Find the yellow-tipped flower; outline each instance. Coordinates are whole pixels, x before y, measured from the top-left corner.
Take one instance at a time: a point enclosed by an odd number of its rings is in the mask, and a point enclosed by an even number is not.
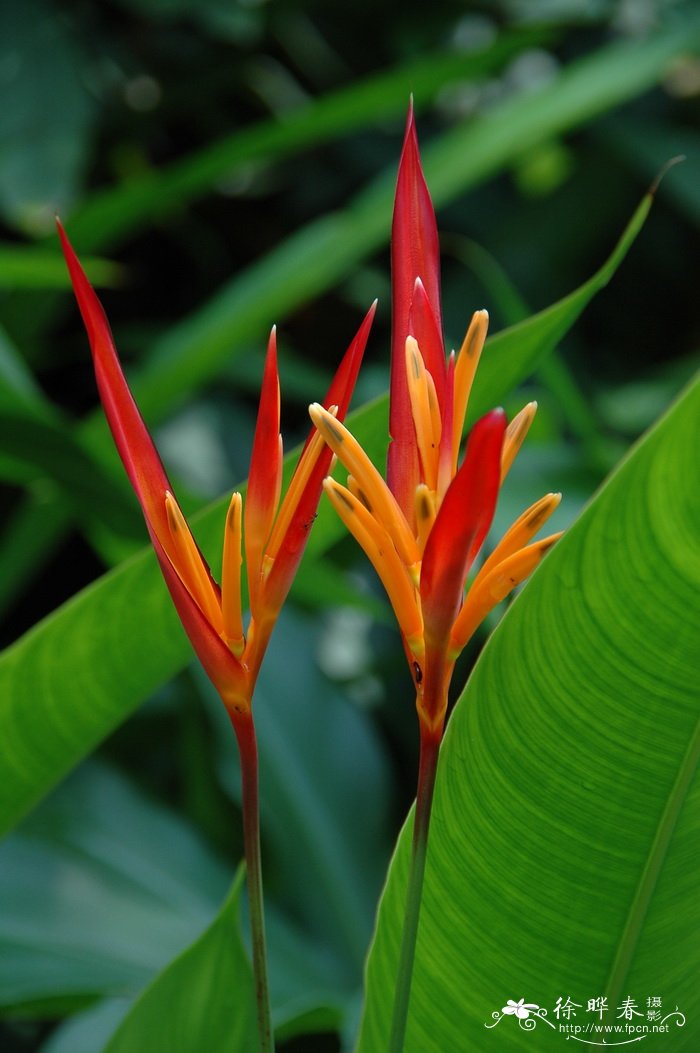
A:
[[[101,399],[116,445],[139,501],[160,566],[184,628],[204,668],[222,698],[234,724],[247,723],[256,679],[273,627],[291,585],[308,538],[308,526],[314,519],[324,477],[330,469],[331,454],[318,434],[312,429],[286,494],[281,500],[282,442],[280,431],[280,393],[274,328],[268,346],[245,507],[240,493],[233,493],[224,528],[221,588],[214,580],[176,500],[156,450],[124,378],[104,311],[59,223],[59,233],[78,303],[88,332]],[[324,400],[330,418],[347,412],[374,313],[372,306],[337,371]],[[241,593],[242,544],[244,540],[251,618],[244,630]]]
[[[508,424],[502,409],[493,410],[474,425],[460,466],[459,455],[470,392],[488,329],[487,311],[474,313],[458,355],[445,356],[441,325],[438,239],[433,208],[422,173],[413,117],[411,112],[399,169],[392,234],[393,329],[388,467],[386,483],[350,432],[317,403],[310,407],[312,422],[349,475],[347,487],[328,478],[323,486],[338,514],[367,554],[382,581],[398,621],[416,688],[417,706],[422,726],[433,737],[442,734],[447,702],[447,691],[457,656],[488,613],[534,570],[559,533],[532,544],[532,539],[559,504],[560,494],[548,494],[519,517],[480,569],[465,597],[466,578],[491,526],[499,490],[536,416],[537,403],[531,402]]]

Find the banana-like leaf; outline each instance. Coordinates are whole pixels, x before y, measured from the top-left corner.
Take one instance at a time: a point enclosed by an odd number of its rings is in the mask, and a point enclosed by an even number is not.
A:
[[[9,828],[49,789],[160,685],[186,664],[191,653],[169,601],[152,554],[146,550],[96,582],[34,628],[0,657],[0,832]],[[501,333],[487,343],[472,397],[471,417],[496,405],[514,385],[526,378],[570,328],[596,291],[608,282],[641,227],[652,199],[645,197],[612,254],[600,270],[574,293],[529,319]],[[384,457],[387,439],[387,401],[384,397],[349,418],[354,432],[379,464]],[[199,541],[215,567],[228,501],[224,499],[193,520]],[[326,550],[343,534],[338,518],[323,503],[310,540],[308,557]],[[294,455],[286,460],[287,473],[293,468]]]
[[[439,764],[405,1053],[431,1050],[558,1051],[573,1033],[559,1027],[581,1026],[576,1040],[605,1044],[604,1026],[649,1026],[666,1018],[668,1048],[692,1050],[700,1043],[698,844],[700,820],[698,659],[700,562],[700,489],[692,481],[700,436],[700,384],[699,380],[622,463],[575,525],[550,554],[491,638],[450,721]],[[410,817],[400,837],[382,900],[366,976],[367,1000],[358,1053],[386,1049],[402,918],[412,822]],[[608,1032],[607,1044],[640,1038],[643,1032]],[[537,1006],[519,1016],[507,1001]],[[662,1003],[654,1021],[646,1014],[655,997]],[[588,1008],[595,998],[607,998],[607,1010]],[[561,1015],[568,998],[576,1016]]]

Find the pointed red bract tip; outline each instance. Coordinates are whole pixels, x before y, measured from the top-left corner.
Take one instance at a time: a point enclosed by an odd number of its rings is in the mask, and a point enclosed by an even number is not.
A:
[[[304,551],[317,511],[322,489],[323,480],[328,473],[333,452],[325,445],[307,482],[280,547],[265,587],[265,593],[272,607],[279,610],[288,592]],[[326,393],[323,403],[324,408],[338,406],[337,419],[343,421],[348,410],[376,310],[377,300],[371,306],[346,352]],[[317,429],[312,428],[307,439],[304,451],[308,446]]]
[[[390,443],[388,457],[388,482],[409,522],[414,521],[413,504],[415,488],[419,481],[419,468],[405,368],[405,342],[409,332],[409,318],[417,279],[421,280],[437,331],[441,333],[439,242],[434,210],[422,170],[412,106],[409,111],[398,174],[392,228],[392,342],[390,408]],[[439,369],[433,360],[433,370],[444,375],[444,362]]]
[[[276,331],[274,326],[269,337],[262,382],[250,467],[244,514],[244,535],[251,610],[255,615],[263,551],[273,524],[278,502],[281,476],[280,433],[280,390],[277,360]]]
[[[167,518],[165,494],[172,489],[159,457],[123,375],[106,315],[80,264],[61,223],[57,220],[58,231],[76,297],[89,338],[99,392],[107,419],[120,455],[141,506],[149,533],[166,583],[183,626],[204,668],[228,706],[236,712],[239,705],[245,706],[247,686],[243,670],[208,621],[184,584],[175,567],[173,547]],[[206,563],[202,557],[202,567],[209,573]]]
[[[107,420],[119,453],[147,520],[161,537],[168,530],[164,501],[165,491],[171,488],[161,461],[125,379],[117,354],[108,320],[97,296],[89,282],[61,223],[57,220],[58,231],[74,291],[88,336],[92,354],[98,389]]]

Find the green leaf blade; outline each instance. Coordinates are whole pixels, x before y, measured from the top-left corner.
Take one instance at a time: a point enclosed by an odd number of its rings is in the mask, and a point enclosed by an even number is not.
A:
[[[700,964],[695,934],[700,920],[691,850],[699,823],[697,662],[699,558],[693,532],[700,520],[700,495],[685,484],[699,436],[700,384],[696,384],[625,462],[550,556],[490,641],[450,722],[439,771],[406,1053],[427,1048],[531,1049],[532,1039],[505,1016],[491,1038],[484,1028],[509,998],[523,998],[552,1010],[558,997],[581,1003],[600,995],[608,997],[612,1019],[621,998],[664,995],[668,1011],[678,1004],[688,1019],[682,1041],[692,1044],[700,1033],[698,997],[693,978]],[[385,1045],[403,904],[411,822],[402,833],[380,911],[378,929],[367,972],[368,998],[359,1053]],[[561,1039],[539,1024],[541,1049],[556,1048]]]

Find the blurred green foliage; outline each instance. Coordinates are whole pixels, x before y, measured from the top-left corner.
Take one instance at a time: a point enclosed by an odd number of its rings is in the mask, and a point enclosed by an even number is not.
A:
[[[52,215],[59,210],[80,253],[95,254],[92,269],[139,400],[190,512],[227,492],[246,475],[266,333],[277,322],[288,448],[307,431],[306,404],[317,397],[368,303],[381,299],[356,406],[386,391],[390,319],[388,251],[392,190],[408,94],[413,91],[427,171],[443,236],[443,291],[448,341],[458,344],[473,308],[488,306],[494,332],[566,295],[597,270],[647,188],[670,156],[688,157],[666,175],[647,223],[626,262],[551,358],[505,404],[509,412],[537,397],[540,413],[504,493],[497,529],[547,489],[565,492],[558,527],[569,523],[632,441],[657,417],[696,368],[698,345],[696,278],[700,212],[700,26],[696,5],[669,0],[400,5],[174,0],[55,3],[31,0],[0,6],[0,413],[0,611],[7,645],[145,543],[144,532],[97,408],[85,339],[58,260]],[[147,979],[202,932],[220,906],[239,854],[234,755],[198,671],[191,668],[163,687],[100,748],[100,759],[77,775],[0,847],[4,883],[0,928],[0,1046],[9,1053],[99,1050]],[[277,699],[288,669],[287,711],[269,728],[273,704],[260,694],[260,723],[267,745],[268,886],[276,1018],[291,1051],[348,1049],[357,1021],[362,952],[396,828],[413,793],[416,747],[410,688],[394,631],[368,612],[384,611],[373,577],[351,543],[343,540],[312,560],[297,589],[297,605],[274,638],[269,693]],[[174,621],[162,621],[173,657],[185,653]],[[324,739],[313,745],[313,709],[326,703]],[[63,675],[59,661],[43,667],[33,690]],[[140,557],[116,576],[138,589]],[[329,764],[311,772],[299,759],[325,750]],[[282,845],[292,829],[303,856],[290,861]],[[121,952],[141,927],[144,954]],[[304,885],[316,867],[326,876],[319,888]],[[484,638],[464,657],[463,679]],[[60,899],[73,886],[86,895]],[[162,588],[147,574],[145,591]],[[118,835],[136,829],[131,845]]]

